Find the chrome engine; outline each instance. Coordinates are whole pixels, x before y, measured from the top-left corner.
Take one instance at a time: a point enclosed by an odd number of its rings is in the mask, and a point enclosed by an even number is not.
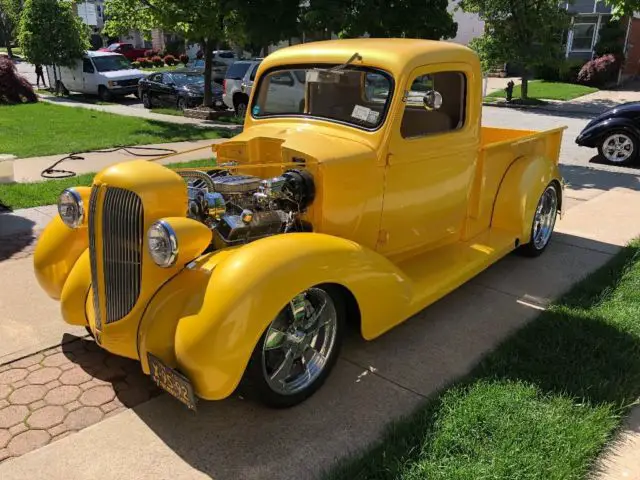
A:
[[[234,175],[224,170],[214,170],[206,173],[201,171],[183,170],[177,172],[186,180],[189,198],[188,216],[208,225],[214,232],[214,245],[219,248],[248,242],[272,235],[297,231],[310,231],[310,226],[300,221],[299,216],[313,201],[315,194],[315,188],[311,174],[304,169],[292,169],[275,178],[265,179],[250,175]]]

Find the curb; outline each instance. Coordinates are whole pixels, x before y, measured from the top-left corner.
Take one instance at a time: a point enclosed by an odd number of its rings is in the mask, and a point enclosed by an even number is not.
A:
[[[608,110],[610,108],[593,108],[589,107],[583,108],[560,104],[536,105],[529,105],[509,104],[505,102],[487,102],[483,101],[481,105],[499,108],[513,109],[562,113],[569,113],[587,115],[598,115]]]

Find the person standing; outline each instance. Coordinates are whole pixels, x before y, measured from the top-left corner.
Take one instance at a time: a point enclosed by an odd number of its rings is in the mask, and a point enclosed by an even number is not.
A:
[[[40,81],[41,78],[42,80],[43,88],[46,88],[45,80],[44,78],[42,65],[36,63],[35,68],[35,72],[37,77],[36,81],[37,87],[39,87]]]

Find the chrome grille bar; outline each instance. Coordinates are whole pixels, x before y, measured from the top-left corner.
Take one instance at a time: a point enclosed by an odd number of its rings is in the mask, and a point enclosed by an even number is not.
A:
[[[108,187],[105,192],[102,213],[103,262],[106,303],[105,320],[107,324],[118,321],[128,314],[134,306],[140,294],[143,229],[143,212],[141,198],[136,194],[128,190],[114,187]]]
[[[101,312],[99,302],[99,291],[97,266],[95,233],[96,220],[95,216],[99,191],[99,186],[94,186],[91,191],[89,206],[88,224],[89,236],[89,249],[90,259],[93,303],[95,315],[95,325],[99,331],[102,327],[102,323]]]

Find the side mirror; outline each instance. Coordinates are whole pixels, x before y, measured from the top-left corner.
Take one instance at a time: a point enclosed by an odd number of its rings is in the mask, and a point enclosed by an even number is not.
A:
[[[424,94],[423,101],[424,105],[427,110],[437,110],[441,108],[443,101],[442,95],[437,91],[433,90],[429,90]]]

